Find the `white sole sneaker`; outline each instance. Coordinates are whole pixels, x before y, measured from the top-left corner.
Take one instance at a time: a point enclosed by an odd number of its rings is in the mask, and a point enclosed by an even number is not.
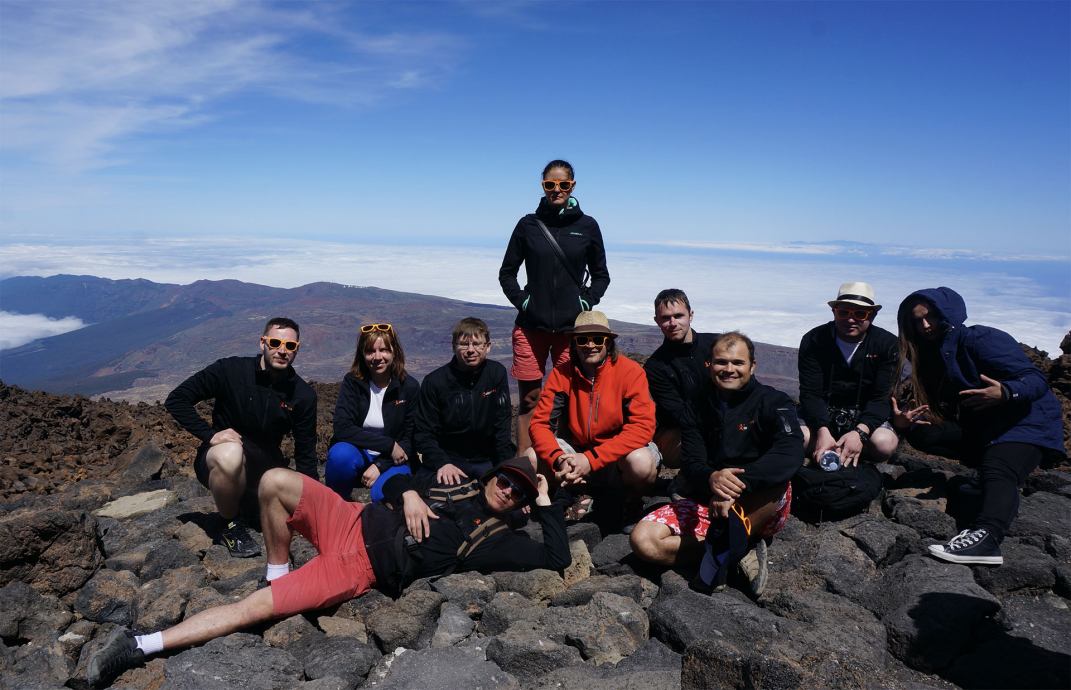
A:
[[[948,553],[945,549],[945,545],[929,545],[928,550],[934,557],[946,561],[961,564],[998,565],[1003,565],[1003,559],[1002,555],[992,556],[984,556],[962,555]]]

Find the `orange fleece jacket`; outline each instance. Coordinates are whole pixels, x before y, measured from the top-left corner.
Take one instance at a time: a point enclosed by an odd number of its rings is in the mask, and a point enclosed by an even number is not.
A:
[[[645,372],[639,364],[621,355],[615,363],[608,357],[596,372],[594,380],[589,380],[571,362],[554,368],[546,383],[532,417],[530,435],[533,446],[540,460],[551,466],[563,452],[558,445],[550,420],[557,401],[564,406],[559,424],[567,425],[565,436],[573,442],[575,449],[588,457],[593,470],[598,470],[618,461],[630,452],[646,445],[652,440],[655,430],[655,406],[650,394]]]

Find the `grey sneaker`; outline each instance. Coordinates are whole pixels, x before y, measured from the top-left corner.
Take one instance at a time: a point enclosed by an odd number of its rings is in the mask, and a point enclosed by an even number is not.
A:
[[[747,552],[737,565],[740,573],[747,581],[750,594],[757,600],[764,591],[768,578],[768,562],[767,546],[764,540],[760,539],[751,550]]]
[[[955,563],[966,564],[1003,565],[1003,558],[995,537],[985,529],[966,529],[951,539],[947,544],[939,545],[930,545],[928,549],[932,555],[939,559]]]
[[[111,632],[101,648],[94,655],[89,662],[87,674],[87,679],[91,687],[98,688],[106,686],[128,669],[141,665],[144,661],[144,655],[137,645],[132,633],[125,628],[119,627]]]
[[[221,541],[233,557],[246,558],[258,556],[262,553],[257,543],[244,525],[237,521],[230,521],[221,534]]]

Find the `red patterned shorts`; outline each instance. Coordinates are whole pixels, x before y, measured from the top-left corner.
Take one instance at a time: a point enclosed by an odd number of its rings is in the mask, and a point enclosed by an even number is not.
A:
[[[704,540],[710,525],[709,507],[689,499],[682,499],[660,507],[644,516],[642,520],[666,525],[676,535],[681,535],[684,530],[692,531],[699,541]],[[783,529],[790,513],[792,492],[791,484],[787,484],[785,492],[777,503],[777,512],[758,537],[771,537]]]

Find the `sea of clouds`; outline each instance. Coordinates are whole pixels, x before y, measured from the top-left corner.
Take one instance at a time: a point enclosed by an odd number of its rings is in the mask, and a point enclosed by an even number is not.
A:
[[[1004,329],[1018,339],[1053,353],[1071,326],[1071,278],[1057,278],[1067,265],[1057,263],[1038,274],[1021,261],[942,260],[941,256],[906,260],[895,253],[861,256],[857,251],[769,250],[726,247],[609,246],[608,261],[612,282],[599,308],[615,319],[650,324],[654,294],[666,287],[685,289],[692,301],[697,329],[716,331],[739,329],[764,342],[795,347],[804,331],[831,318],[826,302],[834,297],[840,282],[863,279],[872,284],[884,309],[875,323],[895,332],[895,308],[914,289],[947,285],[961,293],[967,304],[970,323],[980,323]],[[156,282],[187,283],[200,279],[232,279],[287,288],[320,281],[437,295],[481,303],[507,304],[496,279],[503,247],[397,246],[303,240],[234,240],[198,238],[185,240],[96,241],[84,244],[48,245],[26,240],[0,244],[0,277],[19,275],[87,274],[109,278],[145,278]],[[83,326],[76,320],[0,314],[1,349]]]

